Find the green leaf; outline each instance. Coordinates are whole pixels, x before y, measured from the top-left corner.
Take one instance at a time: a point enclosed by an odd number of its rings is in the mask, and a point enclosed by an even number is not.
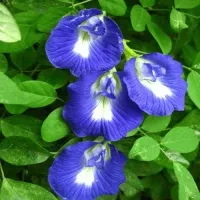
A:
[[[14,52],[18,52],[31,47],[34,44],[42,40],[44,35],[40,32],[36,30],[36,23],[40,16],[40,14],[30,11],[28,12],[23,12],[15,14],[14,16],[18,24],[21,34],[21,39],[19,42],[11,43],[1,42],[0,40],[0,52],[7,53]]]
[[[168,159],[170,159],[170,161],[178,162],[184,164],[185,166],[189,166],[191,164],[187,161],[189,160],[184,159],[186,158],[184,157],[180,154],[181,153],[175,152],[169,150],[164,152],[166,153]]]
[[[0,158],[9,163],[14,165],[18,165],[20,166],[41,163],[47,160],[51,154],[45,149],[41,147],[38,143],[35,142],[31,139],[27,137],[13,136],[11,137],[5,138],[0,144]]]
[[[197,53],[196,53],[192,56],[194,57],[193,60],[192,66],[193,65],[192,67],[195,68],[199,69],[198,68],[200,64],[200,52]]]
[[[39,81],[27,81],[19,84],[20,89],[26,93],[25,95],[30,99],[29,103],[25,104],[28,107],[34,108],[47,106],[47,105],[51,104],[56,100],[57,96],[55,89],[52,86],[45,82]]]
[[[1,200],[42,200],[56,200],[55,196],[49,192],[45,189],[37,185],[36,185],[29,183],[18,181],[12,180],[7,178],[3,180],[3,183],[1,188],[0,197]]]
[[[152,200],[164,200],[169,199],[169,192],[170,186],[167,181],[162,175],[163,174],[157,174],[152,176],[146,177],[144,177],[141,181],[145,189],[148,189],[150,191],[150,195]]]
[[[21,114],[27,110],[28,108],[28,107],[20,105],[5,104],[5,107],[7,111],[11,114]],[[19,83],[26,81],[31,80],[31,77],[28,76],[22,73],[20,73],[18,74],[13,77],[12,78],[13,81],[18,84]]]
[[[131,166],[126,164],[125,166],[125,170],[124,170],[125,172],[126,180],[122,185],[121,183],[120,188],[126,195],[127,196],[133,196],[139,192],[143,190],[143,186],[140,181],[138,177],[137,177],[133,171]]]
[[[198,144],[198,138],[196,134],[195,135],[195,131],[188,127],[176,127],[172,129],[163,137],[163,138],[161,142],[162,145],[173,151],[176,151],[180,153],[188,153],[193,151],[197,148]]]
[[[145,29],[146,25],[150,22],[151,18],[151,16],[149,14],[145,9],[138,5],[136,5],[132,7],[130,17],[132,26],[134,30],[140,32],[145,31]]]
[[[24,103],[28,103],[28,100],[26,96],[24,96],[23,92],[19,89],[15,83],[4,74],[0,72],[0,103],[7,104],[19,104],[23,105]]]
[[[12,78],[13,81],[18,84],[19,83],[27,81],[32,80],[30,76],[27,75],[22,73],[19,73],[14,76]]]
[[[37,58],[37,54],[34,48],[32,47],[30,48],[29,48],[23,51],[15,53],[11,53],[10,56],[12,61],[18,69],[23,70],[25,70],[29,68],[35,63]]]
[[[48,8],[55,7],[59,7],[64,6],[62,7],[67,6],[63,3],[61,3],[57,1],[53,0],[13,0],[12,3],[13,7],[17,8],[17,9],[26,11],[31,10],[33,10],[37,12],[45,13],[44,10],[45,12]]]
[[[28,107],[20,105],[4,104],[6,105],[4,105],[7,111],[11,114],[21,114],[27,110],[28,108]]]
[[[132,166],[132,171],[138,176],[148,176],[159,173],[164,167],[160,165],[153,161],[148,162],[142,161],[133,160],[129,160],[128,159],[127,164]]]
[[[179,186],[179,200],[190,200],[195,199],[193,200],[198,200],[200,199],[200,195],[196,184],[192,176],[188,170],[182,165],[178,163],[175,162],[174,164],[174,168],[175,174],[178,180]]]
[[[190,127],[190,128],[195,130],[199,132],[200,132],[200,123],[199,125],[200,117],[200,110],[195,109],[183,118],[182,121],[181,121],[177,124],[175,125],[178,126],[186,126]]]
[[[65,16],[70,13],[71,9],[64,7],[56,8],[58,7],[52,7],[51,9],[50,7],[38,21],[37,24],[37,29],[42,32],[49,33],[50,33],[53,28],[54,28],[62,17]]]
[[[159,145],[156,140],[153,139],[153,138],[146,136],[144,136],[140,138],[136,140],[136,141],[131,149],[129,153],[129,158],[131,159],[133,158],[145,161],[150,161],[154,160],[158,157],[160,153],[160,149]]]
[[[3,73],[7,72],[8,68],[8,63],[6,57],[4,56],[5,55],[0,53],[0,72],[4,72]]]
[[[133,130],[128,132],[126,137],[130,137],[135,135],[139,130],[139,128],[135,128],[137,129],[133,129]]]
[[[186,44],[182,50],[182,53],[181,58],[182,56],[184,60],[186,65],[188,66],[195,67],[193,66],[192,66],[195,60],[196,56],[196,50],[191,45],[187,44],[187,46]]]
[[[104,195],[99,197],[95,200],[116,200],[117,199],[117,195]]]
[[[188,88],[188,93],[191,99],[198,108],[200,109],[200,74],[194,71],[190,72],[190,73],[187,78]]]
[[[183,29],[188,28],[188,25],[186,23],[186,18],[185,14],[173,8],[170,14],[170,24],[172,28],[173,29],[177,32],[181,31]]]
[[[170,122],[171,118],[171,116],[147,116],[144,121],[142,125],[142,129],[143,129],[149,132],[158,132],[163,130],[167,127]]]
[[[156,0],[139,0],[143,7],[152,7],[156,2]]]
[[[26,115],[12,115],[14,116],[10,116],[1,120],[1,124],[2,132],[5,137],[18,136],[28,137],[40,143],[41,142],[40,129],[41,131],[42,121],[36,118]]]
[[[49,114],[49,115],[45,120],[42,125],[41,133],[42,135],[43,140],[47,142],[53,142],[62,138],[66,136],[69,132],[69,128],[65,121],[63,120],[62,115],[63,108],[61,107],[62,108],[58,108]]]
[[[200,37],[199,39],[200,31],[200,24],[198,24],[198,25],[194,31],[193,33],[193,37],[194,45],[199,52],[200,49]]]
[[[125,4],[124,0],[108,0],[110,1],[104,0],[98,0],[100,5],[102,8],[104,10],[110,14],[114,15],[115,16],[121,16],[125,15],[127,8],[126,4]]]
[[[15,20],[12,15],[6,7],[2,4],[0,4],[0,25],[1,23],[0,30],[0,40],[6,42],[16,42],[21,40],[21,34]]]
[[[50,84],[56,89],[63,87],[65,84],[66,86],[67,80],[68,82],[67,77],[67,71],[59,70],[61,69],[51,68],[53,69],[48,69],[44,70],[41,72],[40,72],[38,76],[38,80],[40,80],[46,82]]]
[[[190,9],[198,6],[199,4],[200,6],[200,0],[174,0],[175,8],[179,8]]]
[[[161,49],[164,54],[168,54],[171,51],[172,47],[172,42],[168,35],[156,24],[153,22],[149,22],[147,25],[147,26],[149,30],[149,31],[158,43]]]

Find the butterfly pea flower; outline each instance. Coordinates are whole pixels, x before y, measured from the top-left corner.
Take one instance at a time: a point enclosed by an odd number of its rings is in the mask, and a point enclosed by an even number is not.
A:
[[[50,61],[55,67],[63,69],[70,69],[75,76],[79,76],[92,71],[105,71],[110,69],[117,64],[120,60],[121,55],[123,51],[122,36],[121,32],[117,24],[111,19],[105,16],[101,10],[93,8],[91,9],[85,9],[80,11],[77,15],[67,16],[62,18],[56,27],[52,32],[46,44],[46,53]]]
[[[70,96],[69,100],[66,104],[63,111],[63,116],[66,121],[70,124],[73,131],[78,137],[93,136],[104,136],[105,139],[111,141],[115,141],[120,139],[126,136],[128,132],[134,129],[139,126],[142,122],[143,118],[142,112],[135,103],[130,100],[125,84],[122,81],[122,75],[118,72],[114,72],[113,70],[103,74],[102,72],[94,72],[80,77],[78,81],[69,85],[68,88],[68,92]]]
[[[155,115],[159,116],[170,115],[175,110],[180,111],[184,110],[184,99],[187,88],[187,84],[182,78],[181,76],[183,72],[182,65],[178,62],[172,59],[172,57],[168,55],[164,55],[160,53],[150,53],[142,56],[138,58],[133,58],[128,61],[125,65],[124,70],[124,77],[123,79],[127,87],[129,96],[141,109],[150,115]]]
[[[48,178],[50,185],[54,192],[64,200],[94,200],[97,196],[108,194],[113,195],[117,193],[120,185],[125,181],[125,176],[123,171],[126,160],[126,157],[113,146],[106,142],[102,143],[103,142],[84,141],[70,146],[64,149],[62,153],[56,158],[50,168]]]

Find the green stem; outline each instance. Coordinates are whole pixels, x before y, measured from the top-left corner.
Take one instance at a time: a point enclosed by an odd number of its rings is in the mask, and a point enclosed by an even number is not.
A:
[[[86,0],[84,1],[79,3],[73,4],[73,7],[75,7],[92,1],[94,0]]]
[[[134,51],[141,54],[148,54],[148,52],[146,52],[139,50],[135,49],[131,49]]]
[[[147,10],[152,11],[163,11],[170,12],[172,10],[168,9],[164,9],[160,8],[162,9],[157,8],[153,9],[155,8],[150,8]]]
[[[30,75],[31,78],[33,76],[40,66],[41,65],[37,65]]]
[[[0,162],[0,168],[1,174],[3,179],[5,179],[5,177],[2,165],[1,160]]]
[[[184,14],[190,17],[197,18],[195,19],[200,19],[200,16],[196,16],[188,13],[182,12]]]
[[[183,65],[183,68],[188,69],[186,70],[192,71],[192,69]]]
[[[57,98],[57,99],[64,103],[66,102],[62,99],[58,97]]]
[[[126,58],[126,60],[129,60],[130,58],[137,57],[140,55],[138,54],[134,51],[134,50],[130,48],[127,44],[128,41],[127,40],[123,40],[124,50],[124,54]]]

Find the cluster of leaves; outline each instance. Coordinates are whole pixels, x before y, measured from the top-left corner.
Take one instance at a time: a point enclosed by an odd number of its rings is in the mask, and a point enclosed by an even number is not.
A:
[[[146,116],[144,123],[139,128],[128,133],[126,138],[113,144],[130,158],[125,167],[125,171],[127,179],[125,183],[121,185],[119,195],[101,197],[100,200],[138,200],[142,199],[163,200],[167,199],[178,200],[199,200],[200,174],[199,138],[200,128],[200,30],[200,0],[137,0],[133,1],[127,0],[87,0],[83,2],[75,2],[71,0],[6,0],[0,6],[0,109],[0,154],[1,162],[0,166],[2,178],[1,183],[0,200],[38,200],[55,200],[60,198],[55,197],[49,187],[47,180],[48,169],[56,155],[64,148],[81,140],[75,136],[61,116],[63,105],[69,99],[66,90],[66,86],[77,79],[67,71],[56,69],[50,64],[45,54],[45,44],[50,32],[62,16],[72,14],[83,8],[99,8],[103,10],[118,23],[125,39],[130,40],[129,46],[137,53],[143,54],[153,52],[160,52],[171,55],[184,65],[184,77],[187,81],[188,87],[184,112],[174,112],[172,116],[160,117]],[[117,66],[119,70],[123,67],[126,58],[122,57],[121,63]]]

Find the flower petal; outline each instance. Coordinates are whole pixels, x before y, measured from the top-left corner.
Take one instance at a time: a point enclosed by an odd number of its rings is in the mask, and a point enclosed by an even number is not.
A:
[[[99,98],[95,98],[95,96],[92,92],[92,86],[98,79],[103,74],[97,72],[95,73],[89,74],[82,77],[75,83],[71,84],[68,89],[70,96],[70,100],[66,104],[64,108],[63,115],[64,119],[70,124],[72,129],[78,137],[82,137],[90,135],[93,136],[100,136],[102,135],[108,140],[114,141],[126,136],[127,132],[128,132],[139,126],[142,122],[143,118],[142,113],[138,106],[129,99],[127,90],[124,83],[121,81],[122,88],[116,98],[109,98],[102,96]],[[122,76],[118,74],[120,77]]]
[[[49,59],[52,64],[57,68],[70,69],[75,76],[79,76],[86,73],[93,71],[103,71],[108,70],[114,67],[120,60],[123,49],[122,40],[122,35],[119,28],[114,21],[104,16],[98,17],[103,13],[97,9],[86,9],[79,12],[78,16],[69,16],[62,18],[58,25],[52,32],[46,44],[46,52]],[[94,30],[90,27],[86,26],[93,26]],[[101,25],[105,26],[105,30]],[[93,34],[96,32],[96,35]]]
[[[161,66],[165,73],[161,77],[159,69],[157,72],[158,77],[154,81],[150,80],[140,79],[138,73],[140,72],[136,71],[136,59],[134,58],[130,59],[126,64],[124,70],[124,81],[127,86],[129,96],[140,108],[142,110],[151,115],[157,115],[161,116],[166,115],[170,115],[175,109],[180,111],[184,109],[184,99],[187,87],[186,83],[181,77],[182,71],[182,67],[180,63],[172,59],[172,57],[168,56],[158,53],[154,53],[145,55],[141,58],[160,66]]]
[[[51,187],[57,195],[59,195],[62,199],[73,200],[84,200],[82,199],[93,200],[100,195],[109,194],[113,195],[119,191],[119,185],[125,181],[125,177],[123,171],[124,166],[126,159],[124,155],[116,150],[112,145],[109,145],[110,149],[110,158],[105,164],[104,169],[99,169],[95,167],[91,167],[83,168],[84,162],[83,158],[86,151],[99,143],[88,141],[84,141],[68,147],[55,159],[51,167],[50,167],[48,179]]]

